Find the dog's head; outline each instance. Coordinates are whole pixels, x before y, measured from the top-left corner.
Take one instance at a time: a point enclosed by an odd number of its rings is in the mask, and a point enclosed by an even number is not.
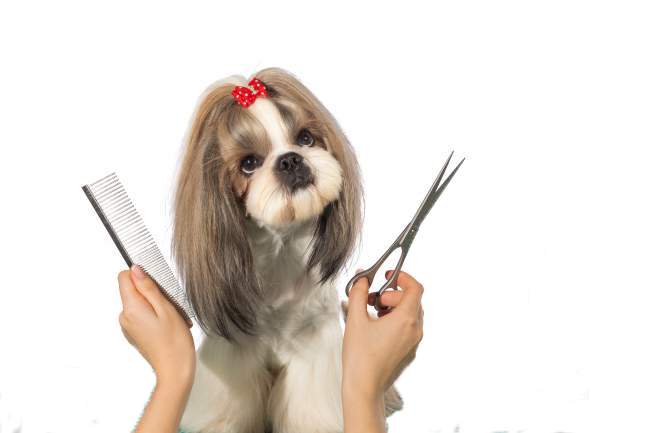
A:
[[[362,215],[362,195],[358,165],[354,152],[335,119],[316,97],[290,73],[278,68],[266,68],[253,75],[266,87],[266,97],[259,97],[250,105],[242,105],[232,93],[236,86],[246,87],[248,81],[239,76],[232,76],[213,84],[201,97],[189,130],[175,190],[172,252],[199,324],[206,333],[232,338],[237,331],[254,335],[261,294],[245,223],[246,218],[271,229],[287,230],[310,219],[316,223],[306,268],[317,270],[320,283],[334,278],[348,259],[359,237]]]

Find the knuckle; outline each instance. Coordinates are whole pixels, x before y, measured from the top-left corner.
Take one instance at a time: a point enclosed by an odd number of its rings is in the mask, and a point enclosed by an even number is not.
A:
[[[125,306],[121,314],[125,323],[127,324],[135,318],[135,313],[131,307],[127,306]]]
[[[417,331],[418,327],[418,321],[416,318],[409,315],[410,316],[404,316],[402,323],[403,328],[408,331],[411,332]]]

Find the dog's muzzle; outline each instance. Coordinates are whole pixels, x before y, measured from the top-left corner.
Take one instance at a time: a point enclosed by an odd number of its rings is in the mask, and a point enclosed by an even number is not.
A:
[[[309,167],[304,162],[302,156],[295,152],[289,152],[278,156],[275,167],[275,171],[280,181],[292,191],[305,187],[313,182],[313,176]]]

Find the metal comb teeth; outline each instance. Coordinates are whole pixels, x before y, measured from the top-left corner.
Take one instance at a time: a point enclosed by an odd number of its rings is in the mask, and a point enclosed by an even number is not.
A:
[[[186,320],[195,316],[190,306],[185,293],[178,282],[127,194],[123,186],[114,172],[92,183],[82,186],[83,190],[114,242],[129,267],[133,264],[139,265],[158,285],[165,296],[174,304]]]

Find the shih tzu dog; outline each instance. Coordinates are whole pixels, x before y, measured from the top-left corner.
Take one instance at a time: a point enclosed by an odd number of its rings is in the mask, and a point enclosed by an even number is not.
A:
[[[194,114],[183,151],[174,192],[172,254],[198,322],[205,335],[197,354],[197,368],[192,391],[180,425],[185,432],[246,433],[342,433],[341,372],[342,331],[340,321],[341,308],[335,281],[358,242],[362,219],[362,189],[356,155],[337,122],[319,100],[291,74],[277,67],[260,70],[250,82],[237,75],[218,81],[204,92]],[[392,386],[385,394],[387,416],[403,406],[399,394]]]

